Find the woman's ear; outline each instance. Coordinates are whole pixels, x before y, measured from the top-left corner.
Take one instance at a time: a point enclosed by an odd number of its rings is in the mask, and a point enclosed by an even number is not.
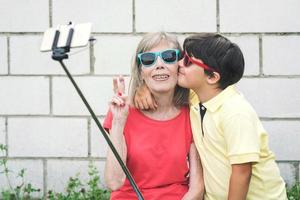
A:
[[[208,84],[212,85],[218,83],[218,82],[220,79],[220,74],[217,72],[211,72],[213,73],[207,76],[207,80]]]

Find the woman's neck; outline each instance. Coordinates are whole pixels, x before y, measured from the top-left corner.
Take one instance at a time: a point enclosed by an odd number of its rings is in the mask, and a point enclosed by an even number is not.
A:
[[[159,94],[153,93],[154,98],[158,106],[157,109],[159,111],[163,111],[168,110],[173,107],[174,107],[173,102],[173,97],[174,93],[170,93],[166,95],[167,94]]]
[[[173,118],[179,114],[180,111],[181,110],[174,106],[173,100],[174,92],[167,94],[158,94],[154,92],[152,93],[157,104],[158,105],[156,109],[154,110],[149,110],[143,111],[144,114],[149,117],[158,120],[167,120]]]

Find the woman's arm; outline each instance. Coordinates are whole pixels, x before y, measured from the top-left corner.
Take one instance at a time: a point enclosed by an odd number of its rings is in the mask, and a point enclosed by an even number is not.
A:
[[[203,174],[201,162],[200,157],[197,151],[194,143],[192,143],[190,148],[189,157],[190,173],[189,189],[187,193],[185,195],[182,200],[202,200],[204,195],[204,189],[205,191],[204,185]]]
[[[127,96],[123,95],[125,90],[125,85],[123,77],[120,77],[119,80],[115,79],[113,81],[115,95],[112,99],[110,103],[110,109],[113,115],[112,124],[110,131],[110,138],[112,142],[120,156],[123,162],[126,163],[127,153],[127,148],[125,138],[123,133],[124,129],[127,119],[129,107],[127,100],[126,102]],[[120,188],[124,183],[126,176],[110,148],[107,154],[107,158],[105,166],[105,182],[108,188],[112,190],[116,190]],[[118,84],[119,81],[119,86]]]
[[[105,182],[108,188],[114,191],[115,190],[119,189],[124,183],[126,177],[112,151],[109,149],[107,154],[107,158],[105,166]],[[123,136],[123,131],[125,123],[123,121],[119,120],[113,120],[112,123],[112,128],[110,131],[110,138],[112,142],[120,156],[123,162],[126,163],[127,151],[127,149],[124,134]]]

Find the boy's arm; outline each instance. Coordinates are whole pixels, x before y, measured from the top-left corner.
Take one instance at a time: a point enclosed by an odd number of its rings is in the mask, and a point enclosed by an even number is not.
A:
[[[230,112],[232,112],[231,116],[227,116],[223,121],[222,125],[224,137],[227,148],[227,152],[228,160],[231,164],[231,175],[229,185],[228,200],[245,200],[248,192],[250,181],[252,173],[252,163],[259,162],[260,144],[260,140],[258,132],[258,125],[256,117],[251,110],[247,109],[243,109],[237,110],[232,109]]]
[[[232,164],[232,173],[230,179],[229,187],[228,200],[246,200],[246,198],[249,187],[252,171],[252,163],[244,163],[242,164]]]
[[[143,85],[137,88],[135,93],[134,96],[134,104],[136,108],[141,109],[149,109],[155,110],[157,107],[157,105],[154,98],[153,97],[148,87],[144,84]]]

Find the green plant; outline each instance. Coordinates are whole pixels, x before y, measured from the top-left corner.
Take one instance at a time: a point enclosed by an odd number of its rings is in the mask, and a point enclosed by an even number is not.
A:
[[[57,193],[53,191],[49,191],[47,199],[52,200],[109,200],[110,196],[110,192],[107,190],[100,187],[100,177],[96,167],[95,167],[92,162],[89,165],[89,170],[88,172],[89,176],[89,180],[84,184],[79,178],[79,173],[74,176],[76,177],[70,177],[67,184],[65,193]],[[31,183],[25,183],[25,169],[21,169],[18,173],[16,177],[17,179],[21,179],[21,183],[15,187],[12,186],[9,174],[14,174],[14,172],[9,169],[7,165],[8,158],[6,157],[7,151],[7,146],[0,144],[0,174],[4,174],[6,178],[7,184],[9,188],[1,191],[0,196],[3,200],[28,200],[33,199],[32,194],[35,193],[39,193],[40,189],[33,187]],[[43,199],[41,197],[34,199]],[[37,194],[36,196],[42,196]]]
[[[88,172],[89,176],[89,180],[84,184],[79,178],[79,173],[74,176],[76,177],[70,177],[68,183],[67,182],[66,192],[64,193],[56,193],[52,191],[48,191],[48,199],[51,200],[109,200],[110,196],[110,192],[107,190],[101,188],[99,184],[100,180],[99,173],[93,163],[89,163],[89,170]]]
[[[14,172],[8,169],[7,162],[8,161],[7,156],[5,156],[7,152],[7,146],[0,144],[0,155],[4,155],[0,158],[0,174],[4,174],[5,177],[9,187],[9,189],[3,190],[1,191],[1,195],[3,200],[24,200],[31,199],[31,195],[34,193],[39,193],[40,189],[33,187],[31,183],[26,183],[25,180],[25,175],[26,169],[21,169],[18,173],[16,177],[17,179],[21,179],[21,183],[15,187],[12,186],[11,181],[9,177],[9,174],[13,174]]]
[[[292,187],[289,189],[287,189],[287,195],[289,200],[300,200],[300,182],[297,183]]]

